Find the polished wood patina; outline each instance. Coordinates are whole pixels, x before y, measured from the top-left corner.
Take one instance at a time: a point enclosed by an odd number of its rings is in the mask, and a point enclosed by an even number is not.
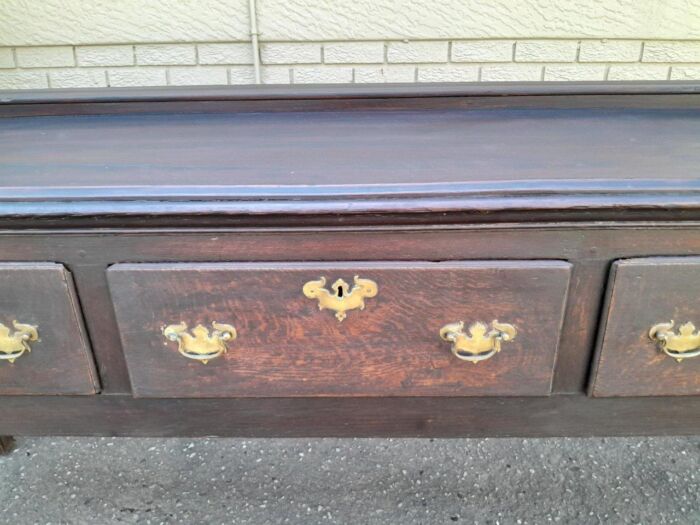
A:
[[[0,363],[0,434],[320,436],[417,436],[694,434],[700,430],[699,357],[671,358],[692,342],[698,293],[696,256],[700,255],[700,85],[692,82],[585,84],[581,83],[74,90],[2,93],[0,105],[0,263],[58,267],[64,276],[60,295],[39,273],[19,285],[3,281],[0,323],[37,326],[40,342],[12,364]],[[465,355],[487,356],[474,363],[456,357],[440,329],[463,320]],[[82,357],[78,367],[63,359],[66,346],[47,339],[45,325],[60,332],[72,338],[86,328],[69,355]],[[672,342],[669,356],[650,335],[679,333],[682,323],[686,340]],[[349,300],[357,276],[377,284]],[[61,300],[72,300],[74,316],[60,321]],[[31,357],[33,374],[6,375]],[[33,307],[15,314],[26,296]]]
[[[140,397],[270,397],[291,396],[548,395],[550,391],[570,269],[566,262],[520,262],[372,263],[176,264],[136,264],[111,266],[108,275],[134,394]],[[518,326],[518,338],[500,354],[477,366],[457,360],[439,336],[441,325],[464,319],[471,322],[502,319]],[[175,322],[207,326],[215,322],[232,323],[238,334],[225,353],[206,364],[179,356],[174,344],[165,344],[161,326]],[[350,310],[342,321],[330,309],[320,310],[318,301],[302,294],[305,283],[316,283],[319,277],[328,276],[329,285],[341,277],[352,283],[354,274],[377,283],[377,295],[365,300],[365,309]]]
[[[700,395],[700,333],[695,326],[700,326],[700,257],[658,257],[617,261],[613,266],[609,283],[609,293],[603,313],[599,357],[593,378],[592,392],[594,396]],[[667,330],[672,339],[665,346],[656,335],[661,330]],[[681,339],[681,332],[685,332],[685,337]]]

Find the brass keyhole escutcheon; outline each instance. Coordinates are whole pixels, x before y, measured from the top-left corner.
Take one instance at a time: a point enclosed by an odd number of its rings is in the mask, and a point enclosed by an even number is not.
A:
[[[347,312],[354,309],[364,310],[365,306],[365,299],[375,297],[378,293],[378,284],[372,280],[360,278],[357,274],[353,279],[353,285],[350,289],[350,285],[342,279],[337,279],[331,286],[331,291],[325,288],[326,284],[326,278],[322,276],[319,280],[310,281],[304,284],[302,291],[305,297],[312,299],[317,299],[319,310],[329,309],[335,311],[335,316],[341,323],[347,316]]]

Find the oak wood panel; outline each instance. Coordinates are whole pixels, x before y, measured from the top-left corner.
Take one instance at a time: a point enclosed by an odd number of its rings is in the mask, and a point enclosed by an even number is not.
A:
[[[100,90],[2,94],[0,126],[10,130],[0,145],[13,162],[0,161],[0,181],[8,181],[0,200],[0,249],[4,261],[61,261],[75,275],[106,395],[74,397],[0,396],[0,434],[189,435],[563,435],[690,434],[700,430],[700,396],[595,398],[560,393],[584,391],[607,271],[613,259],[700,254],[700,212],[695,121],[700,107],[700,85],[696,82],[675,83],[434,85]],[[105,275],[108,265],[125,262],[302,261],[400,261],[514,259],[565,259],[572,264],[570,291],[554,375],[553,397],[462,397],[198,399],[135,399],[110,394],[131,392]],[[206,141],[188,152],[179,147],[177,133],[216,131],[266,131],[273,122],[280,143],[297,141],[294,152],[273,142],[271,151],[290,159],[264,158],[262,175],[238,161],[257,161],[264,152],[230,156],[225,147],[246,145],[239,135],[209,137],[217,151],[206,153]],[[130,179],[136,186],[126,187],[103,170],[128,173],[129,167],[102,146],[111,132],[131,148],[121,149],[149,179]],[[141,122],[151,132],[173,116],[168,145],[152,134],[141,153],[127,123]],[[51,152],[38,150],[35,164],[26,155],[31,141],[18,144],[12,130],[28,139],[45,130]],[[339,123],[347,143],[329,147],[326,132]],[[19,119],[31,115],[50,115],[67,124],[64,137],[47,119]],[[371,137],[385,142],[391,158],[366,145]],[[309,121],[320,129],[304,137],[296,134]],[[177,174],[199,170],[199,181]],[[686,137],[673,136],[676,123],[688,133]],[[54,161],[62,176],[46,167]],[[578,144],[561,142],[566,137],[579,140]],[[333,168],[343,177],[330,179]]]
[[[410,260],[431,260],[438,255],[441,260],[480,259],[547,258],[568,260],[574,264],[571,286],[554,380],[554,392],[580,392],[585,389],[597,327],[599,309],[609,266],[614,259],[644,255],[700,255],[700,226],[696,223],[615,223],[454,226],[413,227],[254,229],[232,231],[224,229],[196,230],[178,230],[44,231],[0,232],[0,248],[6,261],[51,260],[64,262],[74,274],[81,293],[89,303],[83,312],[91,334],[100,372],[103,391],[111,393],[130,392],[130,386],[104,275],[108,265],[121,262],[209,261]]]
[[[39,341],[30,343],[31,352],[26,352],[12,363],[0,360],[0,394],[94,394],[97,389],[97,380],[88,343],[82,325],[81,315],[70,276],[62,265],[50,263],[0,263],[0,322],[11,328],[13,320],[38,327]]]
[[[311,227],[422,226],[426,227],[517,223],[524,224],[589,222],[594,219],[600,222],[655,222],[700,220],[700,194],[690,182],[683,191],[669,192],[655,190],[638,194],[572,194],[567,192],[550,194],[501,197],[470,195],[454,198],[439,198],[423,197],[405,200],[369,199],[355,201],[342,199],[322,200],[308,200],[291,194],[285,201],[277,202],[266,199],[251,201],[159,201],[150,199],[124,202],[108,200],[87,201],[59,200],[12,202],[0,198],[0,229],[80,229],[84,228],[141,229],[145,226],[153,228],[248,228]]]
[[[65,187],[138,186],[177,186],[195,183],[199,186],[354,185],[541,180],[696,179],[693,167],[700,163],[700,151],[694,138],[700,134],[700,109],[675,110],[517,109],[405,111],[306,112],[194,115],[169,114],[90,117],[70,116],[0,119],[0,146],[2,150],[0,187],[57,186]]]
[[[0,163],[0,228],[130,227],[228,227],[456,224],[493,222],[691,220],[700,218],[700,183],[695,175],[699,152],[694,140],[700,107],[700,86],[693,81],[661,83],[550,83],[374,86],[298,86],[249,88],[117,89],[2,94],[0,144],[6,153]],[[12,114],[36,114],[64,115],[56,118],[8,118]],[[85,118],[80,114],[93,111],[104,115]]]
[[[661,352],[656,345],[648,336],[649,329],[656,324],[676,321],[675,331],[681,324],[690,321],[700,328],[700,257],[681,258],[646,258],[617,261],[611,270],[610,290],[601,327],[601,344],[592,390],[594,396],[659,396],[700,395],[700,358],[687,359],[679,362]]]
[[[111,347],[110,341],[118,341],[119,337],[116,322],[109,295],[105,266],[101,264],[82,264],[74,275],[75,286],[82,303],[86,329],[93,344],[93,352],[97,346],[98,371],[103,391],[112,392],[125,392],[130,390],[123,356],[118,346]],[[87,253],[82,249],[76,249],[77,258],[83,259],[87,257]]]
[[[270,86],[247,86],[167,87],[0,91],[0,117],[50,115],[130,114],[163,112],[196,113],[351,110],[444,109],[529,107],[566,108],[678,108],[698,107],[700,89],[696,81],[668,81],[662,82],[637,81],[612,83],[588,82],[494,82],[423,84],[416,83],[363,86],[356,85]]]
[[[700,397],[656,398],[591,398],[581,395],[518,398],[480,397],[454,398],[263,398],[227,399],[134,399],[128,396],[101,395],[85,397],[0,397],[0,433],[19,435],[160,436],[319,437],[326,436],[349,437],[458,437],[519,436],[525,437],[572,436],[696,435],[700,426]]]
[[[290,396],[541,395],[549,394],[571,265],[555,261],[501,262],[398,263],[216,264],[145,264],[115,265],[109,269],[108,276],[134,393],[137,397],[269,397]],[[517,326],[518,336],[491,359],[473,365],[452,356],[449,344],[438,338],[441,326],[459,321],[490,323],[494,318]],[[205,365],[179,355],[176,343],[166,343],[161,327],[185,321],[192,329],[196,324],[211,325],[212,321],[234,324],[239,337],[228,344],[228,352]],[[337,277],[352,283],[353,274],[378,282],[379,295],[367,299],[364,311],[352,310],[341,324],[329,310],[319,311],[317,301],[301,294],[304,283],[326,276],[328,288]]]
[[[536,108],[551,109],[555,108],[570,109],[684,109],[700,107],[700,98],[697,94],[679,93],[666,94],[594,95],[576,95],[549,97],[538,95],[524,96],[442,97],[435,98],[409,97],[396,99],[379,97],[359,98],[351,102],[341,99],[315,99],[311,98],[258,100],[194,100],[185,98],[180,100],[149,101],[131,100],[126,103],[99,101],[52,102],[23,104],[17,103],[0,104],[0,119],[7,118],[45,116],[77,116],[160,114],[197,114],[301,112],[308,111],[381,111],[478,109],[500,109],[509,108],[532,109]]]

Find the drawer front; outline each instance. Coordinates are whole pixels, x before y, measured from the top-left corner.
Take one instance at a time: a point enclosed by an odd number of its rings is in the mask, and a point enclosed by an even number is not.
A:
[[[90,350],[84,331],[71,276],[62,265],[51,263],[7,263],[0,266],[0,395],[91,394],[96,392],[98,383]]]
[[[110,267],[108,277],[135,396],[143,397],[411,396],[524,395],[549,394],[570,270],[567,262],[518,262],[380,263],[290,263],[124,264]],[[460,336],[459,320],[465,323]],[[460,357],[452,353],[453,343]]]
[[[593,381],[592,394],[596,396],[667,396],[700,394],[700,257],[660,257],[619,261],[614,264],[611,273],[606,309],[601,330],[599,355]]]

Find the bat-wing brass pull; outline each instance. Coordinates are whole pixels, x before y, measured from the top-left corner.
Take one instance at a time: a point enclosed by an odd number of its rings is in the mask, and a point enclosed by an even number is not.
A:
[[[235,340],[238,335],[233,325],[213,322],[211,335],[208,328],[200,324],[196,325],[189,333],[187,323],[182,323],[169,325],[163,328],[163,334],[166,339],[178,342],[178,350],[183,356],[206,364],[211,360],[218,357],[227,351],[227,342]]]
[[[14,332],[10,333],[10,328],[0,322],[0,360],[6,360],[12,363],[26,352],[31,352],[30,343],[39,340],[37,326],[26,324],[13,320],[12,324],[14,328]]]
[[[673,331],[675,322],[673,320],[668,323],[660,323],[655,325],[650,329],[648,334],[651,340],[655,341],[662,352],[680,362],[684,359],[700,356],[700,333],[692,322],[688,322],[678,327],[678,333]]]
[[[501,350],[501,343],[511,341],[516,337],[517,331],[514,326],[493,320],[490,328],[485,323],[475,322],[469,326],[467,334],[464,330],[464,322],[458,322],[445,325],[440,329],[440,337],[444,340],[452,343],[451,351],[457,358],[474,363],[489,359]]]
[[[359,276],[354,276],[354,284],[351,289],[349,284],[341,279],[336,280],[331,286],[332,291],[325,289],[326,278],[322,277],[318,280],[308,282],[303,285],[303,293],[307,298],[318,299],[319,310],[329,309],[335,311],[335,317],[341,322],[345,319],[349,310],[358,309],[363,310],[365,306],[364,299],[375,297],[378,292],[378,285],[372,280],[359,278]]]

